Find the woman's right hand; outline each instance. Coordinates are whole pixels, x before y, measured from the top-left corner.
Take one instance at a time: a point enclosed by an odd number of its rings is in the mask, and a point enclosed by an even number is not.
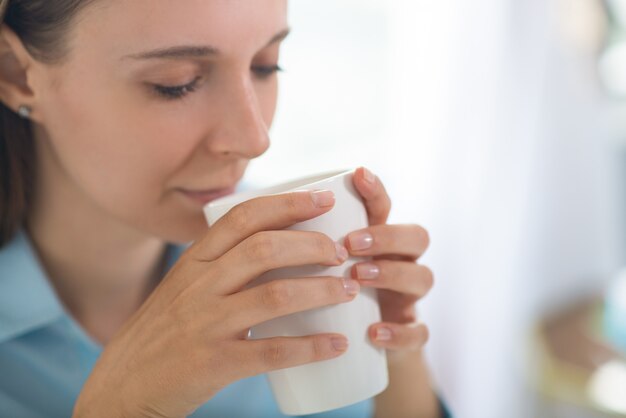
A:
[[[74,417],[183,417],[190,414],[226,386],[238,380],[265,372],[337,357],[346,351],[346,338],[339,334],[321,334],[298,337],[280,337],[256,340],[247,340],[248,328],[270,319],[304,310],[353,300],[358,290],[358,283],[347,278],[327,277],[294,278],[275,280],[255,287],[244,288],[249,282],[269,270],[283,267],[316,264],[335,266],[342,264],[348,256],[346,250],[323,233],[281,230],[289,226],[324,214],[334,206],[334,197],[330,191],[302,192],[256,198],[236,206],[211,227],[204,237],[188,248],[142,306],[107,345],[86,382],[75,405]]]

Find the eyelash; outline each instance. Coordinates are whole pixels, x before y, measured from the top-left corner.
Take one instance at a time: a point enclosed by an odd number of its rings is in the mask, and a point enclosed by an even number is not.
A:
[[[171,100],[180,99],[186,96],[186,95],[195,91],[198,83],[202,77],[196,77],[193,81],[189,83],[184,85],[174,86],[166,86],[155,84],[153,84],[153,88],[157,94],[166,99]]]
[[[168,100],[174,100],[183,98],[196,90],[198,83],[201,79],[201,77],[196,77],[193,81],[185,85],[169,86],[154,84],[152,86],[155,92],[160,96]],[[263,80],[268,78],[275,73],[283,70],[280,66],[276,65],[270,66],[258,66],[252,67],[252,70],[259,79]]]
[[[270,66],[255,66],[251,68],[260,79],[264,79],[269,77],[277,72],[280,72],[284,70],[278,65],[274,65]]]

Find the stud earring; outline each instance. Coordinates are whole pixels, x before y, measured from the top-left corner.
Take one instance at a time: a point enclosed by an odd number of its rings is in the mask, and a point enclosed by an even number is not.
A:
[[[25,119],[29,119],[31,114],[32,110],[29,106],[25,105],[20,105],[17,112],[19,116]]]

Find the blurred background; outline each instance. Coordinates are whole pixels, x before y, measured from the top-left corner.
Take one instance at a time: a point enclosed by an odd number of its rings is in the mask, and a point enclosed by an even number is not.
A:
[[[626,0],[392,0],[299,0],[290,2],[291,37],[283,45],[280,101],[269,152],[251,165],[244,180],[259,187],[321,171],[365,165],[381,177],[394,201],[390,223],[419,223],[430,230],[432,245],[422,261],[435,271],[436,287],[418,307],[422,319],[430,325],[431,337],[426,349],[435,384],[458,418],[626,417],[626,274],[620,273],[626,264],[626,39]]]

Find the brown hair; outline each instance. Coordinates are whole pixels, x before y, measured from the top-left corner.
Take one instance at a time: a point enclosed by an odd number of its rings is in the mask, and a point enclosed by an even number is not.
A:
[[[12,110],[0,101],[0,247],[7,243],[25,222],[34,187],[35,171],[35,150],[30,121],[21,118]],[[15,32],[34,59],[51,64],[60,62],[69,52],[68,35],[71,21],[79,11],[94,0],[0,0],[0,24],[4,13],[4,23]]]

